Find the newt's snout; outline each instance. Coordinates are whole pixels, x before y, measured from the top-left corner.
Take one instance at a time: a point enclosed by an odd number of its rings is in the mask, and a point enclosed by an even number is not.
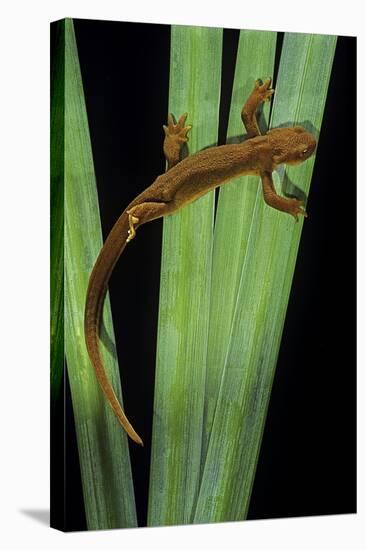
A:
[[[312,134],[308,133],[306,133],[306,138],[307,136],[305,148],[302,152],[305,158],[307,158],[311,156],[315,151],[317,143],[316,140]]]
[[[287,158],[285,162],[289,164],[297,164],[301,163],[310,157],[314,152],[316,148],[317,143],[315,137],[310,133],[306,131],[301,127],[294,127],[292,135],[292,146],[289,147],[289,153]]]

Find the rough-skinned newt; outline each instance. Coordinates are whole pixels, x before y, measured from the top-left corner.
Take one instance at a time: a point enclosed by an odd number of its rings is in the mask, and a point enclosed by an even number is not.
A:
[[[264,81],[257,80],[253,90],[243,107],[241,117],[247,132],[247,139],[240,143],[213,147],[203,150],[180,161],[181,148],[188,139],[187,134],[192,126],[185,126],[187,114],[182,115],[175,124],[172,115],[168,115],[168,125],[163,127],[165,132],[164,152],[168,165],[168,171],[157,177],[155,181],[129,204],[118,219],[108,236],[99,254],[91,274],[87,291],[85,310],[85,339],[88,353],[99,383],[117,418],[130,437],[141,446],[143,442],[128,420],[106,374],[99,348],[99,333],[103,306],[109,279],[116,263],[125,247],[135,236],[138,227],[155,219],[174,213],[213,189],[239,176],[248,175],[257,175],[261,178],[264,200],[269,206],[293,216],[297,222],[299,215],[306,216],[302,201],[277,195],[272,179],[272,173],[279,164],[297,164],[306,160],[315,151],[316,141],[313,135],[300,126],[272,129],[262,136],[257,123],[256,110],[262,102],[269,101],[274,91],[270,88],[271,78]]]

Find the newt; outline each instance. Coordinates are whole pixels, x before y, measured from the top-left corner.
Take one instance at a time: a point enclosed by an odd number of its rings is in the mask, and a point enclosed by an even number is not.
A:
[[[244,142],[211,147],[198,152],[181,160],[181,149],[188,140],[189,125],[185,126],[187,113],[183,114],[175,124],[172,114],[168,114],[168,125],[163,127],[165,134],[163,147],[168,169],[164,174],[158,176],[155,181],[133,200],[122,213],[111,230],[99,254],[90,276],[86,297],[84,330],[87,350],[99,384],[120,423],[132,440],[143,446],[142,440],[129,422],[106,374],[99,348],[99,333],[103,306],[109,280],[115,265],[126,245],[135,237],[137,228],[148,222],[174,213],[217,187],[243,175],[257,175],[261,179],[264,201],[271,207],[291,215],[298,221],[299,215],[307,217],[303,202],[295,198],[285,198],[277,194],[272,178],[272,172],[281,164],[298,164],[309,158],[315,150],[316,141],[313,135],[300,126],[271,129],[262,136],[257,122],[256,113],[262,102],[270,100],[274,92],[271,86],[271,79],[257,80],[251,93],[241,111],[241,117],[247,132]]]

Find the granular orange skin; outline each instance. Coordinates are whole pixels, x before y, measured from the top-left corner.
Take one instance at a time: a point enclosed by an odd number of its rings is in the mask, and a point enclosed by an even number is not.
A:
[[[282,197],[277,195],[272,179],[272,173],[279,164],[298,164],[307,159],[315,150],[316,142],[315,137],[299,126],[271,130],[264,135],[260,134],[256,118],[256,110],[263,101],[269,100],[274,92],[270,87],[271,79],[267,79],[263,84],[258,80],[240,115],[247,130],[247,139],[241,143],[224,145],[203,150],[180,161],[181,146],[188,140],[187,134],[191,127],[185,125],[187,114],[182,115],[176,125],[170,114],[168,118],[168,126],[164,126],[165,135],[164,151],[168,164],[168,171],[160,176],[128,205],[115,224],[102,247],[91,274],[86,297],[84,330],[87,350],[101,388],[123,428],[136,443],[143,445],[142,440],[128,420],[106,374],[99,348],[99,333],[103,306],[109,279],[116,263],[127,243],[133,239],[139,226],[155,219],[172,214],[215,188],[243,175],[257,175],[261,178],[264,200],[269,206],[293,216],[297,222],[299,215],[306,216],[302,201]]]

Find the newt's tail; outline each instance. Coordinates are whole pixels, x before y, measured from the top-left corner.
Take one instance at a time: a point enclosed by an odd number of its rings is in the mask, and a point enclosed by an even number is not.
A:
[[[128,236],[128,216],[125,210],[116,223],[104,244],[98,257],[90,277],[86,298],[84,325],[86,347],[97,378],[98,382],[120,423],[131,439],[137,443],[143,446],[142,440],[136,432],[128,420],[108,378],[104,367],[99,347],[99,333],[102,315],[103,306],[109,279],[114,267],[126,244],[126,240]]]

